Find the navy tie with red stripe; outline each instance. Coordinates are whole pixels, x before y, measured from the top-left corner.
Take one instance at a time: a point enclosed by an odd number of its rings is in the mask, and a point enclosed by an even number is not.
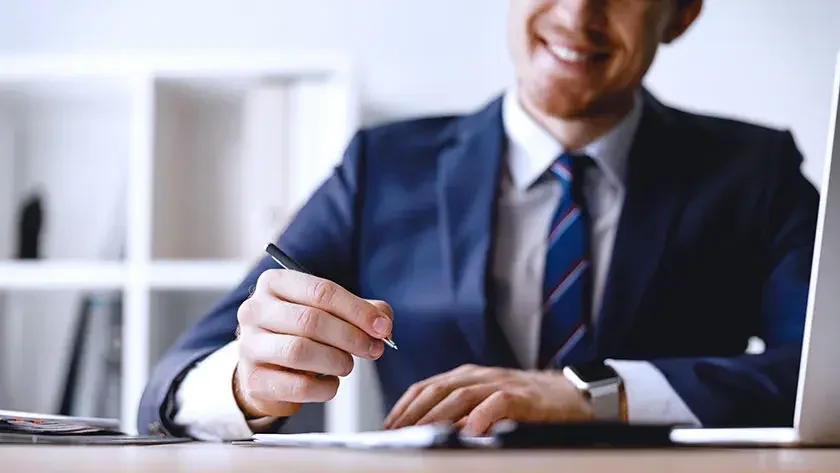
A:
[[[592,339],[589,323],[590,268],[588,219],[580,189],[584,169],[590,162],[589,157],[564,154],[551,165],[550,174],[561,182],[563,190],[561,199],[550,226],[547,241],[547,251],[543,290],[543,318],[541,326],[540,345],[538,358],[539,368],[550,368],[587,361],[591,349]]]

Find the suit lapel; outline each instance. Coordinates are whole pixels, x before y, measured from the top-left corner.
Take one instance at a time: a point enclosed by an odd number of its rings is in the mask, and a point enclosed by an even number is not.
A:
[[[599,354],[604,357],[614,356],[620,348],[621,338],[626,331],[650,281],[657,268],[662,252],[666,245],[683,204],[687,172],[686,147],[679,147],[680,133],[672,112],[645,92],[645,110],[630,154],[627,168],[625,200],[617,231],[601,312],[596,331]]]
[[[453,141],[440,155],[438,173],[438,197],[445,283],[456,317],[457,323],[478,363],[509,365],[514,356],[494,323],[488,325],[490,302],[487,288],[490,281],[489,263],[493,254],[495,210],[500,168],[505,145],[501,113],[502,98],[499,98],[474,115],[469,116],[460,122]]]

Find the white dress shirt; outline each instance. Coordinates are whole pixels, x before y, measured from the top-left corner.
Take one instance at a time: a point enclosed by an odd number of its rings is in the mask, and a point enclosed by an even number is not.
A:
[[[563,191],[559,182],[547,173],[550,166],[563,152],[562,146],[527,114],[517,100],[515,91],[510,91],[503,99],[503,123],[508,142],[501,192],[497,204],[498,216],[497,241],[492,270],[497,305],[495,315],[519,362],[525,368],[535,368],[541,319],[542,280],[547,249],[545,235]],[[593,159],[597,166],[591,167],[585,178],[584,193],[592,224],[590,231],[593,278],[593,313],[598,315],[611,256],[615,234],[623,203],[625,168],[631,145],[642,114],[641,98],[637,97],[631,113],[613,130],[580,151]],[[186,427],[189,435],[202,440],[230,440],[248,438],[252,435],[252,428],[269,419],[246,422],[233,397],[231,380],[238,358],[238,342],[232,342],[201,361],[188,373],[176,394],[177,412],[173,422]],[[632,423],[680,423],[700,426],[699,421],[656,368],[646,361],[606,360],[624,380],[628,409],[628,420]]]

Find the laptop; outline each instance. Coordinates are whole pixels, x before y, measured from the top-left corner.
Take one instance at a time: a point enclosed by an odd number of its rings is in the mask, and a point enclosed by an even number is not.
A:
[[[679,444],[710,445],[825,446],[840,446],[840,373],[837,368],[840,361],[840,242],[840,182],[831,182],[840,179],[840,80],[840,55],[838,55],[829,128],[827,154],[825,159],[806,319],[793,428],[676,428],[671,433],[672,441]]]

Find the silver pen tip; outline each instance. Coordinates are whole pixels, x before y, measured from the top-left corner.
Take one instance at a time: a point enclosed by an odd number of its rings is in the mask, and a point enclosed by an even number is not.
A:
[[[390,338],[386,338],[382,340],[384,341],[384,343],[394,350],[398,350],[397,346]]]

